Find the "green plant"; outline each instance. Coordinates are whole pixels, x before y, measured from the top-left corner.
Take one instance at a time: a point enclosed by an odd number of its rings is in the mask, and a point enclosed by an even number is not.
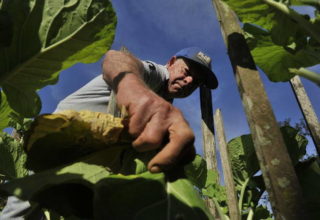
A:
[[[184,175],[182,168],[178,167],[171,173],[150,174],[146,165],[156,152],[140,153],[136,152],[131,146],[126,129],[122,125],[120,118],[115,118],[107,114],[85,111],[65,111],[58,114],[38,116],[34,121],[24,139],[24,148],[27,153],[26,166],[35,171],[33,175],[14,180],[0,186],[0,194],[5,195],[14,195],[24,200],[29,200],[49,210],[54,211],[67,218],[112,219],[126,219],[130,218],[147,219],[154,215],[161,219],[167,218],[200,219],[211,219],[212,217],[205,206],[203,201],[189,180]],[[191,170],[197,170],[198,162],[194,161],[189,167],[188,177],[192,174]]]
[[[1,1],[0,10],[1,40],[0,38],[0,70],[1,74],[0,79],[1,94],[0,103],[0,129],[7,127],[9,122],[9,115],[13,113],[21,115],[24,119],[36,116],[40,112],[41,106],[41,101],[37,93],[38,90],[47,85],[56,83],[60,72],[65,69],[77,63],[81,62],[85,63],[96,62],[108,49],[113,41],[116,22],[116,16],[109,1],[101,0],[72,0],[68,1],[58,0],[35,1],[14,0],[10,1]]]
[[[262,201],[266,199],[264,182],[260,170],[258,160],[256,156],[252,139],[251,134],[247,134],[233,139],[228,142],[228,147],[236,189],[238,197],[238,206],[243,219],[251,220],[271,219],[273,218],[272,214],[267,207],[268,202]],[[306,197],[307,208],[312,219],[319,219],[319,206],[318,201],[315,197],[320,189],[319,185],[320,171],[319,167],[320,163],[316,158],[311,158],[301,161],[306,154],[307,139],[301,133],[300,129],[290,127],[288,122],[285,126],[281,127],[281,131],[287,147],[289,154],[296,169],[297,173],[303,192]],[[220,184],[217,180],[217,173],[210,170],[206,170],[205,161],[198,158],[198,169],[193,169],[194,173],[194,179],[199,178],[199,182],[194,184],[199,188],[202,195],[211,198],[214,202],[218,211],[218,216],[222,219],[229,219],[225,187]]]
[[[288,81],[295,75],[300,75],[320,85],[320,74],[306,69],[303,67],[309,67],[320,63],[320,19],[319,2],[311,0],[310,1],[298,0],[289,1],[263,0],[246,0],[242,1],[232,0],[224,0],[236,13],[243,24],[243,28],[247,42],[250,48],[253,57],[256,64],[261,68],[271,81]],[[303,15],[296,12],[291,6],[301,6],[301,5],[314,7],[314,17],[311,18],[307,15]]]

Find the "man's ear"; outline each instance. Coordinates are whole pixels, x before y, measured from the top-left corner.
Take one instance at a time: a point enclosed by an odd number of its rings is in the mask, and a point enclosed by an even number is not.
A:
[[[174,64],[177,59],[176,55],[175,57],[174,55],[173,58],[172,56],[168,62],[167,62],[166,66],[168,67]]]

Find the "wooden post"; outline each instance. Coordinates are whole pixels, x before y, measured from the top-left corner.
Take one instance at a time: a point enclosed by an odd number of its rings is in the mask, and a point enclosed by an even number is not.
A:
[[[299,183],[279,128],[259,75],[249,49],[247,45],[237,18],[233,11],[223,2],[219,0],[212,0],[221,26],[223,37],[228,49],[229,56],[234,72],[240,94],[254,142],[255,149],[263,176],[266,188],[270,198],[270,202],[276,219],[288,219],[292,220],[307,219],[303,204],[303,198]]]
[[[217,172],[218,174],[216,155],[215,145],[214,134],[213,115],[212,100],[211,90],[205,87],[200,86],[200,96],[201,110],[202,122],[203,144],[203,152],[204,156],[206,159],[208,168]]]
[[[320,125],[316,114],[314,110],[307,94],[301,81],[299,76],[295,76],[290,80],[290,84],[292,88],[298,103],[302,112],[308,128],[309,128],[310,134],[312,138],[318,154],[320,157]]]
[[[214,125],[216,130],[217,136],[220,152],[222,166],[227,195],[227,202],[229,210],[230,219],[233,220],[240,220],[241,218],[241,213],[240,215],[241,210],[239,210],[238,206],[238,202],[236,190],[234,183],[233,175],[230,161],[229,156],[224,129],[223,121],[220,109],[217,109],[214,116]]]
[[[219,174],[218,172],[217,166],[216,153],[214,139],[213,113],[212,104],[212,99],[211,90],[205,87],[200,86],[200,94],[201,112],[202,118],[201,122],[203,139],[203,151],[204,157],[207,163],[207,168],[208,170],[212,170]],[[218,218],[216,209],[214,203],[211,199],[206,199],[206,203],[212,215],[216,218]],[[216,181],[220,182],[219,179],[219,175],[218,176],[218,180]]]

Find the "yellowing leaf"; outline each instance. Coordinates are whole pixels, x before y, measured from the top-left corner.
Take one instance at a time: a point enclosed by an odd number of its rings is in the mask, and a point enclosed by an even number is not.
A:
[[[76,112],[71,110],[63,111],[56,114],[49,114],[38,116],[33,123],[29,132],[26,136],[24,146],[28,155],[27,166],[35,171],[50,168],[71,162],[83,156],[98,150],[104,149],[115,144],[120,145],[120,144],[131,143],[131,139],[126,130],[121,122],[122,118],[116,118],[111,115],[97,112],[83,111]]]

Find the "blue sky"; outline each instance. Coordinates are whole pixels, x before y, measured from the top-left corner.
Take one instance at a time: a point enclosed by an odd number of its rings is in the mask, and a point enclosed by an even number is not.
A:
[[[249,133],[248,127],[233,73],[224,43],[221,36],[220,27],[218,23],[210,0],[132,0],[114,0],[113,4],[118,16],[118,22],[113,49],[118,49],[122,46],[126,46],[132,53],[141,59],[151,60],[164,65],[169,58],[182,48],[193,46],[197,46],[201,48],[213,58],[213,68],[219,81],[219,87],[212,92],[214,110],[220,107],[223,116],[227,140],[243,134]],[[43,103],[42,113],[52,112],[59,101],[72,92],[79,88],[95,76],[101,73],[101,60],[94,64],[78,64],[62,72],[58,84],[53,86],[48,86],[40,91]],[[278,122],[290,117],[293,123],[298,122],[302,116],[291,89],[289,83],[271,83],[264,75],[260,73]],[[185,99],[176,99],[173,104],[181,109],[196,134],[196,140],[195,144],[198,153],[202,154],[202,139],[200,123],[200,114],[199,93],[197,89],[193,95]],[[315,110],[320,118],[319,87],[309,81],[302,79]],[[313,144],[309,144],[309,152],[315,152]],[[319,66],[311,69],[320,73]]]

